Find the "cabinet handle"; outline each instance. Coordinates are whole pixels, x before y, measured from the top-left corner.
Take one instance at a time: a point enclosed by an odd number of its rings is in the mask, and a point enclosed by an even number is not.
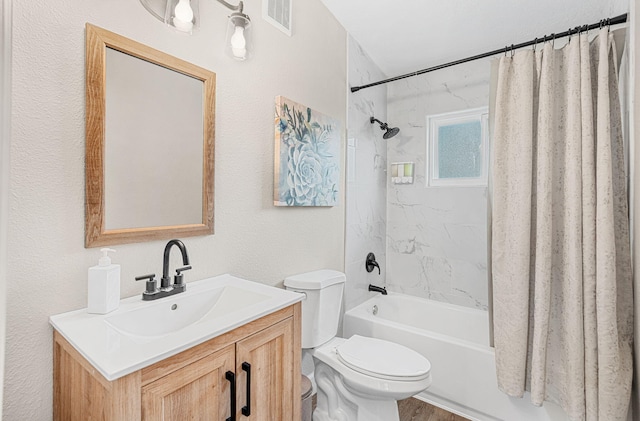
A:
[[[251,406],[250,408],[251,402],[251,366],[248,362],[243,362],[241,366],[242,370],[247,373],[246,386],[246,405],[242,407],[242,414],[247,417],[251,415]]]
[[[226,421],[236,421],[236,381],[234,372],[228,370],[225,375],[226,380],[230,381],[230,410],[231,416],[226,419]]]

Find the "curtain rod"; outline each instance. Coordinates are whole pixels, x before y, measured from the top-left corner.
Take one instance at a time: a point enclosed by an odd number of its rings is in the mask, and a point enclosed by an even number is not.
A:
[[[521,48],[533,45],[540,42],[569,36],[577,33],[594,29],[604,26],[610,26],[627,22],[627,14],[623,14],[618,16],[601,20],[600,22],[589,25],[579,26],[564,32],[553,34],[518,44],[508,46],[485,53],[428,68],[364,85],[349,88],[352,93],[367,88],[406,78],[412,77],[468,62]]]

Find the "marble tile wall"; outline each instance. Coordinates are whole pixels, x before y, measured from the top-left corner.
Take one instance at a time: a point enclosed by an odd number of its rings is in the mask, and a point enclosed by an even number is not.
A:
[[[361,303],[374,294],[367,291],[369,283],[385,286],[386,252],[386,183],[387,147],[378,125],[372,125],[369,120],[372,115],[382,121],[386,121],[387,97],[387,87],[379,86],[348,94],[347,171],[345,253],[345,269],[347,280],[345,291],[345,306],[347,310]],[[348,46],[348,86],[356,86],[384,79],[384,75],[367,55],[353,38],[349,37]],[[382,270],[380,275],[376,272],[368,273],[365,269],[365,260],[368,252],[374,252]]]
[[[368,283],[388,286],[390,290],[486,310],[488,303],[487,266],[487,187],[426,187],[426,115],[478,107],[488,105],[489,89],[489,61],[478,61],[349,94],[348,121],[345,269],[347,280],[345,291],[345,309],[350,309],[372,296],[367,290]],[[349,66],[348,77],[350,86],[360,85],[386,78],[353,38],[349,38],[348,54]],[[391,162],[415,161],[415,183],[411,185],[392,185],[385,172]],[[383,140],[378,126],[369,124],[370,115],[402,129],[399,135],[387,141]],[[364,268],[365,255],[370,251],[375,253],[383,274],[367,273]]]
[[[487,187],[426,187],[426,115],[488,106],[489,97],[490,63],[484,60],[469,63],[388,84],[387,113],[389,124],[401,128],[400,134],[388,141],[387,163],[409,161],[415,162],[415,183],[410,185],[393,185],[387,179],[387,228],[386,279],[389,290],[475,308],[488,309],[487,256]]]

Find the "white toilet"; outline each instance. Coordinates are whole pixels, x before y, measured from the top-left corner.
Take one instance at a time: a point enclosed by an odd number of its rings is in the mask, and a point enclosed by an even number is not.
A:
[[[302,333],[303,363],[311,355],[315,364],[313,377],[317,386],[317,407],[313,414],[313,421],[399,421],[397,400],[410,397],[426,389],[431,383],[430,362],[417,352],[398,344],[383,340],[355,335],[348,339],[336,338],[340,317],[345,278],[343,273],[332,270],[319,270],[285,278],[284,282],[286,289],[306,294],[306,298],[302,302]]]

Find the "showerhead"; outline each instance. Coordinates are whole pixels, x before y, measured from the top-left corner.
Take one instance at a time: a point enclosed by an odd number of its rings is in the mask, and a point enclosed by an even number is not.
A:
[[[383,135],[383,139],[387,139],[391,138],[399,133],[399,128],[395,127],[393,128],[388,128],[386,132]]]
[[[398,134],[400,130],[400,129],[396,127],[390,128],[389,127],[387,123],[384,123],[377,119],[373,117],[370,117],[370,123],[372,123],[376,122],[380,125],[380,129],[386,131],[383,135],[383,139],[389,139]]]

